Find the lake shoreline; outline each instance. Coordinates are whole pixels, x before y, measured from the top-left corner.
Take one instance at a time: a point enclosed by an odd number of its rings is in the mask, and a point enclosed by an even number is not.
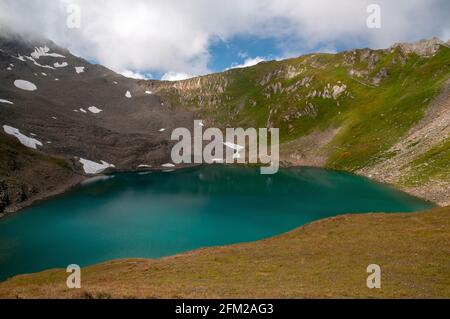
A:
[[[43,192],[32,198],[21,203],[17,203],[6,207],[4,212],[0,212],[0,220],[18,213],[25,209],[50,199],[64,195],[89,180],[97,177],[108,176],[99,174],[94,176],[76,175],[70,180],[61,185],[62,184],[55,185],[56,189],[50,192]],[[387,182],[382,179],[377,179],[376,176],[368,176],[362,173],[337,170],[318,166],[289,165],[288,163],[282,161],[281,168],[312,168],[323,169],[336,172],[352,174],[358,176],[363,177],[403,192],[415,197],[426,201],[439,207],[450,206],[450,199],[443,194],[437,200],[433,200],[429,193],[437,194],[437,190],[429,192],[429,188],[421,187],[417,187],[413,189],[403,187]],[[167,170],[162,168],[161,169],[133,170],[114,171],[112,174],[119,173],[129,173],[129,174],[149,172],[159,172]],[[189,165],[175,168],[173,170],[178,170],[203,166],[201,165]]]
[[[125,172],[91,178],[65,195],[33,206],[10,218],[3,220],[0,225],[4,267],[0,270],[0,277],[32,272],[73,263],[81,265],[89,265],[112,259],[133,257],[156,258],[168,256],[203,247],[217,246],[254,241],[278,235],[313,221],[349,213],[396,212],[415,212],[433,208],[435,205],[355,174],[315,168],[297,167],[282,169],[278,175],[261,175],[258,167],[210,165],[176,170],[170,174],[160,170],[149,175]],[[27,262],[32,255],[46,256],[41,258],[33,258],[34,262]]]
[[[56,185],[54,190],[47,192],[43,192],[23,202],[14,204],[6,207],[3,213],[0,213],[0,220],[21,212],[23,210],[56,197],[62,196],[78,186],[88,179],[84,176],[79,175],[75,175],[72,179],[62,184]]]
[[[388,213],[345,214],[311,222],[291,231],[258,241],[198,249],[162,258],[120,258],[83,267],[83,289],[68,290],[65,284],[67,275],[64,268],[52,268],[39,272],[14,276],[0,282],[0,298],[58,298],[77,299],[102,297],[143,299],[154,298],[232,298],[348,298],[352,296],[370,298],[440,298],[450,296],[450,290],[445,283],[446,265],[448,258],[441,243],[448,232],[437,231],[449,222],[448,216],[449,208],[438,208],[416,213]],[[367,289],[361,283],[365,278],[365,265],[372,260],[377,250],[385,253],[376,255],[380,263],[388,267],[394,274],[386,288],[378,291]],[[268,270],[277,281],[267,280],[263,288],[259,285],[261,278]],[[431,281],[426,274],[430,264],[439,265]],[[411,229],[425,233],[423,237],[414,238],[408,235]],[[330,269],[343,276],[334,276],[330,287]],[[412,257],[416,263],[414,268],[406,271]],[[322,243],[324,235],[333,237],[326,243]],[[195,281],[199,274],[203,274],[201,284]],[[148,274],[150,268],[154,274],[150,282]],[[436,253],[423,255],[423,251],[431,250]],[[422,255],[424,260],[417,260],[414,256]],[[172,283],[168,286],[165,278],[170,278]],[[127,279],[125,283],[121,278],[124,274]],[[343,258],[350,253],[353,258]],[[235,261],[230,268],[230,258]],[[286,277],[286,269],[292,270]],[[253,272],[245,271],[251,266]],[[359,240],[355,246],[355,235]],[[208,268],[208,276],[203,276]],[[354,268],[355,264],[364,266]],[[240,284],[245,279],[246,285]],[[280,245],[286,249],[279,250]]]

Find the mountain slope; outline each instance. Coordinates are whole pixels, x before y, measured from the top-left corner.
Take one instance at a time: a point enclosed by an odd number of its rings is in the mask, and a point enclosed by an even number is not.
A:
[[[450,182],[450,152],[448,141],[450,134],[449,102],[450,48],[437,38],[412,44],[398,44],[386,50],[363,49],[335,54],[313,54],[283,61],[264,62],[250,68],[231,70],[226,72],[178,82],[140,82],[142,86],[156,92],[170,101],[173,106],[192,110],[201,114],[210,126],[280,127],[282,157],[285,165],[312,165],[360,173],[382,181],[392,183],[408,191],[443,204],[449,204]],[[408,141],[409,148],[397,147]],[[399,172],[388,179],[393,169]],[[427,166],[426,172],[415,167]],[[404,153],[409,153],[406,161]],[[402,164],[394,159],[402,159]]]
[[[82,180],[82,176],[76,172],[69,162],[67,162],[62,158],[50,156],[33,151],[25,147],[13,138],[0,135],[0,212],[6,210],[11,211],[15,211],[28,205],[44,197],[58,194],[69,188]]]
[[[2,80],[0,86],[1,98],[14,102],[14,105],[1,105],[1,121],[12,126],[16,125],[25,132],[31,132],[44,143],[52,142],[38,149],[48,153],[61,154],[65,156],[82,157],[96,161],[104,160],[113,164],[118,168],[128,168],[137,163],[144,162],[153,157],[163,162],[168,160],[167,154],[157,149],[167,148],[168,134],[159,132],[161,128],[169,129],[188,122],[182,112],[174,112],[164,106],[164,102],[159,96],[146,94],[136,88],[136,81],[121,76],[99,65],[94,65],[73,56],[68,52],[49,43],[29,44],[15,42],[0,42],[1,52],[1,74]],[[42,56],[37,60],[41,67],[29,60],[33,47],[49,49],[50,54],[61,54],[65,57]],[[22,91],[13,85],[16,79],[28,80],[39,88],[33,92]],[[54,67],[55,63],[63,64],[67,63],[67,67]],[[12,63],[12,71],[6,68]],[[126,97],[127,92],[131,93],[131,98]],[[19,56],[26,61],[15,59]],[[94,106],[93,113],[88,109]]]
[[[1,143],[12,138],[36,149],[27,149],[27,153],[62,160],[69,169],[65,174],[82,178],[105,169],[124,171],[141,169],[142,165],[158,168],[170,161],[171,142],[170,133],[176,127],[192,128],[194,118],[202,118],[207,126],[223,127],[279,127],[281,134],[281,154],[284,165],[311,165],[354,172],[396,185],[405,190],[443,205],[448,204],[450,191],[449,106],[450,48],[437,38],[413,44],[399,44],[385,50],[362,49],[334,54],[312,54],[288,60],[265,62],[249,68],[233,70],[178,82],[140,81],[126,78],[98,65],[94,65],[73,55],[49,41],[16,38],[0,38],[0,129]],[[15,204],[44,196],[49,190],[43,183],[36,184],[30,175],[23,173],[33,169],[32,161],[25,160],[23,152],[6,147],[9,161],[23,163],[11,179],[7,168],[0,173],[0,184],[9,189],[34,189],[17,195],[0,193],[0,210],[15,211]],[[50,188],[59,188],[58,173],[48,181]],[[77,183],[78,178],[68,178],[69,184]]]
[[[48,195],[56,194],[103,169],[138,170],[142,164],[161,169],[163,163],[170,162],[170,131],[176,127],[192,127],[194,118],[202,118],[207,126],[280,127],[282,141],[281,152],[284,165],[311,165],[350,171],[396,185],[405,190],[444,205],[449,204],[450,184],[450,85],[450,49],[437,39],[411,44],[400,44],[386,50],[357,50],[335,54],[313,54],[283,61],[265,62],[250,68],[234,70],[179,82],[139,81],[125,78],[103,67],[78,58],[48,41],[0,38],[0,211],[11,212]],[[54,270],[27,276],[19,276],[0,284],[0,297],[243,297],[448,297],[448,247],[441,244],[449,241],[448,208],[441,208],[428,213],[412,214],[370,214],[340,217],[311,224],[291,233],[256,243],[207,249],[160,260],[121,260],[90,267],[83,270],[83,291],[67,290],[65,270]],[[366,266],[375,261],[383,268],[383,290],[369,290],[365,288]]]
[[[0,131],[1,143],[14,136],[26,143],[34,144],[35,150],[28,149],[27,154],[34,152],[35,157],[46,155],[59,158],[65,162],[73,174],[82,175],[113,165],[118,170],[135,170],[141,165],[151,165],[157,168],[162,164],[170,162],[170,152],[171,148],[170,133],[174,127],[193,127],[193,117],[191,112],[175,111],[165,105],[162,98],[153,94],[148,94],[139,88],[136,80],[126,78],[99,65],[95,65],[74,56],[67,51],[46,40],[29,40],[21,38],[0,38]],[[30,196],[38,197],[47,192],[47,187],[39,187],[25,172],[34,168],[31,160],[27,166],[26,156],[20,150],[14,155],[8,150],[11,161],[22,161],[22,169],[17,171],[15,176],[17,185],[11,185],[15,181],[8,177],[9,172],[5,169],[0,176],[0,186],[8,180],[8,188],[34,187],[34,192]],[[9,196],[8,201],[0,198],[2,210],[6,207],[21,201],[21,196]],[[50,187],[59,187],[57,178],[49,178]],[[8,210],[16,210],[13,206]]]

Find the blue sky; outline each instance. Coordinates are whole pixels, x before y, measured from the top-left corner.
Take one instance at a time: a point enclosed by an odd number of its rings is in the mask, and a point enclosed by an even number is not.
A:
[[[283,58],[285,58],[283,49],[279,45],[277,39],[273,38],[264,38],[252,36],[236,36],[226,40],[218,39],[212,40],[208,49],[210,57],[207,66],[210,72],[221,72],[232,67],[242,65],[247,61],[259,58],[266,60],[273,60]],[[147,70],[142,72],[156,79],[160,79],[165,73],[157,70]],[[301,51],[298,51],[298,55],[300,55]]]
[[[276,59],[282,56],[283,52],[279,47],[276,39],[272,39],[268,38],[266,39],[253,36],[237,36],[227,41],[218,40],[213,42],[209,49],[211,56],[208,67],[213,71],[222,71],[236,64],[243,64],[247,59],[259,57],[267,59]]]
[[[209,59],[207,65],[209,72],[220,72],[235,67],[240,67],[246,65],[251,66],[261,60],[269,61],[296,57],[304,54],[321,52],[332,53],[359,48],[363,48],[370,45],[362,39],[346,43],[342,43],[338,40],[331,43],[320,43],[311,47],[303,46],[301,42],[294,37],[286,37],[281,40],[277,38],[268,38],[251,35],[238,35],[226,40],[218,39],[214,39],[208,47]],[[161,79],[165,73],[157,70],[141,70],[143,71],[133,70],[154,79]]]

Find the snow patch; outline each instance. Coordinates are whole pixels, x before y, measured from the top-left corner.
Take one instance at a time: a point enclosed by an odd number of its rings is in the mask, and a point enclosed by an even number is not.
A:
[[[46,65],[42,65],[37,62],[36,61],[34,58],[26,56],[25,58],[33,62],[33,64],[39,67],[44,68],[55,70],[56,69],[51,66]]]
[[[87,109],[92,113],[97,114],[103,111],[103,110],[100,109],[94,106],[92,106]]]
[[[37,90],[37,89],[36,85],[28,81],[22,80],[16,80],[14,83],[15,86],[20,89],[28,91],[33,91]]]
[[[130,91],[127,91],[125,95],[126,98],[131,98],[132,96]]]
[[[66,62],[61,63],[57,62],[55,64],[54,62],[54,67],[57,68],[63,68],[68,66],[68,63]]]
[[[171,163],[168,163],[161,165],[161,167],[168,168],[174,168],[175,166],[175,165]]]
[[[0,103],[9,104],[13,105],[14,103],[8,100],[4,99],[0,99]]]
[[[151,91],[145,91],[145,95],[146,94],[150,95],[154,93]]]
[[[159,132],[163,132],[167,129],[163,128],[162,128],[159,130]]]
[[[86,174],[98,174],[109,168],[114,168],[115,166],[106,162],[102,160],[101,163],[97,163],[92,161],[81,158],[80,158],[79,162],[83,165],[83,168]]]
[[[15,128],[10,126],[4,125],[3,128],[5,133],[9,135],[15,136],[20,142],[20,143],[29,148],[36,149],[37,149],[37,146],[43,146],[43,144],[39,141],[33,138],[28,137],[20,132],[19,130]]]
[[[46,46],[42,47],[35,47],[35,51],[31,53],[31,55],[34,59],[38,59],[43,56],[46,56],[58,58],[65,58],[65,56],[55,53],[50,53],[50,49]]]
[[[88,112],[84,109],[82,108],[78,109],[83,113],[87,113]]]
[[[229,142],[225,142],[227,143],[222,143],[226,146],[232,149],[236,150],[236,151],[233,156],[233,159],[237,159],[241,158],[241,154],[240,153],[244,148],[245,147]]]
[[[234,144],[230,142],[226,142],[225,144],[224,142],[224,145],[235,150],[240,151],[244,149],[244,147],[236,144]]]
[[[80,67],[75,67],[75,70],[77,74],[84,73],[85,71],[85,67],[79,66]]]

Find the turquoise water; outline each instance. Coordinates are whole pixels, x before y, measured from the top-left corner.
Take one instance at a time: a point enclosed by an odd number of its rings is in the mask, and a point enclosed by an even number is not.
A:
[[[363,212],[407,212],[428,209],[433,205],[386,186],[349,174],[310,168],[283,169],[277,175],[261,176],[257,168],[206,166],[165,173],[159,171],[148,174],[118,174],[107,180],[102,180],[83,185],[64,195],[39,204],[0,221],[0,280],[13,275],[40,271],[48,268],[65,267],[70,264],[88,265],[112,259],[128,257],[159,257],[171,255],[198,248],[259,240],[292,230],[308,222],[344,213]]]

